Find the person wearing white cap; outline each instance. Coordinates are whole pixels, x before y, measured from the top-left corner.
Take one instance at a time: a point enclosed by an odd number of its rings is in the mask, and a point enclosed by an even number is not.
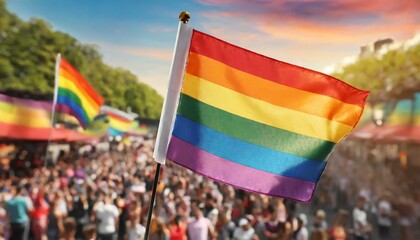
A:
[[[314,222],[313,225],[312,230],[321,230],[326,231],[328,227],[328,225],[326,221],[325,222],[326,215],[325,211],[321,209],[320,209],[318,210],[317,210],[314,218]]]
[[[297,240],[308,240],[309,235],[308,231],[306,227],[307,221],[307,217],[305,214],[301,213],[297,218],[298,223],[298,227],[294,234],[294,239]]]
[[[241,218],[239,222],[239,227],[235,229],[233,236],[233,239],[238,240],[258,240],[258,238],[256,234],[255,235],[255,231],[251,226],[249,222],[246,218]]]

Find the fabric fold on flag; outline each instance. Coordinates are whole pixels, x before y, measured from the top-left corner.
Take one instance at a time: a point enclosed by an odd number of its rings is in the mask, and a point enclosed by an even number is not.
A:
[[[215,180],[249,191],[307,202],[311,200],[317,183],[326,166],[328,157],[335,145],[352,131],[361,117],[368,92],[360,90],[330,76],[263,56],[194,30],[192,38],[176,117],[167,155],[168,159],[191,170]]]

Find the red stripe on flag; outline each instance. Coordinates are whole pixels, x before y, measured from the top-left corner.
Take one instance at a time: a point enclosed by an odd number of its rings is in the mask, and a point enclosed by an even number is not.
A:
[[[78,86],[79,84],[100,107],[103,103],[104,101],[103,99],[95,90],[83,76],[69,63],[63,58],[61,58],[60,65],[63,68],[74,77],[77,80]]]
[[[250,51],[240,47],[231,44],[201,32],[194,30],[191,42],[190,51],[203,55],[223,63],[229,66],[276,83],[291,87],[318,94],[326,95],[346,103],[360,106],[363,108],[368,92],[357,89],[335,78],[322,73],[276,60]]]
[[[110,112],[106,112],[106,114],[110,117],[123,122],[127,123],[131,123],[131,120],[125,118],[121,116]]]

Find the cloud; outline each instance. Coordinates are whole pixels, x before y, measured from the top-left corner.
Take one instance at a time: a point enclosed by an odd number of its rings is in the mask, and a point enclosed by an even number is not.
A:
[[[417,13],[420,8],[420,1],[416,0],[406,0],[402,1],[388,0],[373,0],[369,1],[361,0],[292,0],[265,0],[253,1],[231,0],[198,0],[198,2],[207,5],[224,7],[232,13],[241,13],[245,15],[253,14],[272,15],[277,15],[278,20],[284,17],[291,17],[321,21],[326,19],[335,20],[328,23],[333,24],[341,21],[346,18],[353,19],[363,16],[370,15],[404,15],[413,13]]]
[[[233,0],[226,1],[218,0],[197,0],[201,3],[212,6],[200,13],[201,17],[205,19],[202,25],[204,29],[211,34],[246,46],[251,42],[257,42],[267,48],[280,45],[283,49],[286,44],[292,44],[298,49],[305,49],[308,55],[320,47],[330,46],[330,48],[342,47],[348,49],[350,45],[357,54],[359,46],[384,38],[406,39],[413,36],[416,30],[420,28],[420,1],[416,0],[397,1],[389,0],[376,1],[346,0],[337,1],[333,0],[302,0],[298,1],[270,0],[251,1]],[[271,44],[266,44],[269,40],[271,38]]]
[[[318,70],[322,70],[331,63],[338,62],[347,56],[358,55],[360,46],[367,44],[382,38],[390,37],[399,40],[410,38],[415,34],[416,30],[420,30],[420,0],[397,1],[390,0],[376,1],[346,0],[301,0],[296,1],[274,0],[246,1],[238,0],[196,0],[207,6],[199,15],[202,20],[199,28],[210,34],[232,43],[269,56],[303,66]]]
[[[164,61],[170,61],[172,58],[172,49],[152,48],[138,47],[122,45],[119,45],[111,43],[107,43],[101,42],[103,43],[97,43],[100,47],[103,50],[121,53],[128,55],[151,60]]]
[[[420,1],[416,0],[395,1],[391,0],[374,1],[350,0],[343,1],[327,0],[315,1],[311,0],[291,1],[278,0],[266,1],[248,1],[230,0],[226,3],[218,0],[198,0],[202,3],[222,6],[223,10],[210,10],[201,14],[215,22],[219,19],[228,19],[243,22],[274,38],[306,42],[318,42],[349,43],[359,41],[374,40],[375,36],[387,34],[407,37],[414,35],[414,29],[420,29]]]

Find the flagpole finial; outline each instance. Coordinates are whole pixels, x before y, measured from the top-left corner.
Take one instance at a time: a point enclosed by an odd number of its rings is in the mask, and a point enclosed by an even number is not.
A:
[[[188,23],[190,19],[190,15],[189,12],[185,11],[182,11],[179,16],[179,20],[181,21],[185,24],[187,24]]]

